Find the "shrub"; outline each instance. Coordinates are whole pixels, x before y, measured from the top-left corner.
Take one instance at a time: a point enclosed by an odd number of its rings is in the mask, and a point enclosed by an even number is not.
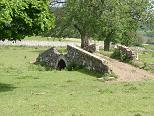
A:
[[[111,56],[111,58],[117,59],[123,62],[129,62],[130,64],[131,60],[127,54],[121,50],[117,49],[116,48]]]
[[[120,50],[119,49],[115,49],[111,56],[111,58],[118,59],[120,59]]]

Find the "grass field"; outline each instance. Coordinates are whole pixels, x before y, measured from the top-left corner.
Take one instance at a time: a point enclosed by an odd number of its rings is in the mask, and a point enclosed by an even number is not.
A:
[[[25,47],[0,47],[0,116],[154,116],[154,80],[145,80],[140,82],[122,83],[105,83],[97,80],[96,77],[81,71],[50,71],[46,71],[43,67],[37,66],[29,63],[35,60],[39,53],[48,48],[41,48],[33,47],[29,48]]]
[[[145,69],[150,71],[154,73],[154,45],[145,45],[147,46],[142,46],[148,51],[144,52],[140,52],[139,55],[139,61],[143,63],[144,63],[144,65]]]
[[[152,44],[150,45],[146,45],[142,46],[146,49],[149,49],[154,50],[154,45]]]

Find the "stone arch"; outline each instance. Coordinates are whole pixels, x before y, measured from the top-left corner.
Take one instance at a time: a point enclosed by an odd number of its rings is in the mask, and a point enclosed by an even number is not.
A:
[[[57,61],[56,65],[56,69],[60,70],[64,69],[67,65],[67,62],[64,56],[60,56]]]

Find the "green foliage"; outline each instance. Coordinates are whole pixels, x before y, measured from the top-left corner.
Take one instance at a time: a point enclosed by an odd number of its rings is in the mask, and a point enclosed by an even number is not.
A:
[[[97,38],[100,40],[106,40],[104,45],[109,45],[106,47],[110,47],[110,42],[118,43],[116,42],[122,43],[126,45],[129,45],[135,42],[133,41],[136,40],[136,32],[139,27],[148,22],[152,15],[149,15],[150,13],[152,14],[152,7],[150,7],[152,3],[148,0],[143,1],[141,0],[123,0],[125,1],[117,0],[85,0],[66,0],[64,20],[65,19],[68,26],[70,25],[73,26],[77,29],[81,36],[82,37],[80,38],[84,40],[88,38],[84,37],[82,38],[83,35],[85,35],[89,37]]]
[[[111,58],[117,59],[123,62],[126,62],[130,63],[131,61],[131,60],[127,54],[121,50],[117,49],[116,48],[111,56]]]
[[[55,8],[56,7],[52,8],[54,10],[52,10],[55,17],[55,27],[48,32],[44,34],[44,36],[48,36],[62,38],[67,38],[65,37],[72,38],[80,38],[80,36],[79,32],[75,29],[73,25],[70,25],[70,24],[66,22],[65,17],[66,17],[65,14],[65,8],[63,7],[59,7]]]
[[[85,1],[81,0],[67,0],[66,7],[66,20],[67,20],[69,24],[71,24],[78,30],[80,34],[83,32],[87,33],[90,37],[92,33],[91,32],[95,30],[96,19],[98,18],[96,12],[98,11],[94,9],[93,5],[95,5],[95,0],[94,1],[90,0]]]
[[[120,49],[119,51],[119,49],[115,49],[111,56],[113,58],[117,59],[121,59]]]
[[[58,47],[55,49],[57,49],[59,53],[63,54],[67,53],[67,48],[65,47]]]
[[[72,26],[77,30],[80,35],[81,39],[81,48],[83,48],[89,45],[89,38],[93,36],[95,31],[97,30],[96,25],[96,21],[98,18],[97,13],[97,9],[95,8],[95,4],[96,0],[67,0],[65,8],[65,15],[66,13],[65,20],[67,25],[71,25]]]
[[[20,0],[1,0],[0,3],[0,39],[5,40],[5,39],[12,40],[18,40],[22,39],[26,36],[30,36],[35,34],[37,35],[52,28],[54,25],[54,19],[53,15],[51,15],[48,8],[48,4],[46,1],[42,0]]]
[[[136,32],[130,32],[128,33],[123,33],[122,39],[121,40],[121,44],[128,46],[133,46],[131,45],[138,46],[142,46],[142,45],[144,42],[143,36],[139,34]]]
[[[108,41],[116,43],[116,42],[121,43],[127,46],[135,43],[136,44],[140,44],[141,40],[139,36],[138,36],[136,32],[145,21],[148,21],[146,20],[152,17],[148,15],[147,14],[152,11],[148,10],[147,12],[147,7],[148,9],[150,5],[149,0],[142,1],[142,0],[127,0],[122,1],[118,0],[110,0],[112,1],[108,1],[109,6],[112,6],[108,8],[102,7],[104,8],[102,12],[108,11],[105,13],[103,13],[100,21],[99,25],[101,29],[98,30],[101,30],[97,32],[101,33],[99,35],[102,41],[103,39],[105,40],[107,39]],[[106,10],[107,9],[109,10]],[[104,15],[105,14],[107,15]]]

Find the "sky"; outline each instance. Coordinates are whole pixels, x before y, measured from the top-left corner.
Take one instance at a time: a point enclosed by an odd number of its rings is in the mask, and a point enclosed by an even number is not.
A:
[[[59,4],[53,1],[65,2],[64,1],[66,0],[51,0],[54,2],[50,4],[52,5],[50,6],[55,7],[62,7],[63,5],[63,3],[59,3]]]

